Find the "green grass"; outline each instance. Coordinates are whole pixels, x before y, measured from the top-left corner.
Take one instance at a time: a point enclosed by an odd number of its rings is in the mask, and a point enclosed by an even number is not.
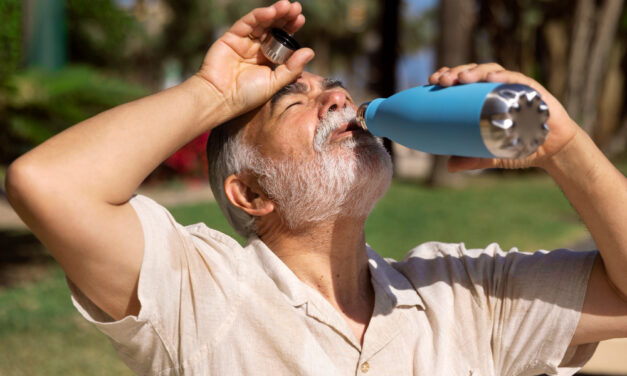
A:
[[[579,222],[573,210],[556,186],[546,177],[534,175],[495,176],[470,178],[468,186],[462,189],[429,189],[410,182],[395,181],[386,197],[378,204],[366,225],[367,241],[386,257],[400,258],[415,245],[430,240],[453,242],[464,241],[468,247],[482,247],[495,240],[506,248],[517,246],[522,249],[551,248],[569,245],[585,236],[585,229]],[[36,283],[21,287],[0,291],[0,375],[131,375],[130,371],[119,361],[107,339],[79,316],[71,304],[63,274],[57,266],[50,276]],[[170,208],[178,222],[189,224],[204,221],[209,226],[234,236],[215,203],[201,203]]]
[[[12,376],[61,375],[67,376],[92,375],[129,375],[133,374],[118,358],[106,337],[79,316],[70,301],[70,295],[61,269],[55,266],[50,276],[37,283],[0,292],[0,375]]]
[[[477,179],[468,187],[461,189],[429,189],[407,182],[397,182],[375,209],[366,225],[367,240],[375,249],[389,257],[402,258],[409,249],[425,241],[464,242],[467,247],[483,247],[492,242],[497,242],[504,248],[518,247],[523,250],[551,249],[570,246],[575,239],[581,239],[585,234],[585,230],[571,206],[557,187],[549,180],[543,177],[532,177],[522,180],[517,177],[487,177]]]

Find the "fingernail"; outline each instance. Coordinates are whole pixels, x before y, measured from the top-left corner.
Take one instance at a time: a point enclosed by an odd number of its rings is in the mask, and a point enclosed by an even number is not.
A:
[[[445,76],[449,75],[450,72],[448,71],[446,71],[442,73],[441,76]]]

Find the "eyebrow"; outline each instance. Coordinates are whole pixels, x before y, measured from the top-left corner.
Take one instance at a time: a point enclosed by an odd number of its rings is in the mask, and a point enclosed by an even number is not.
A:
[[[282,98],[288,95],[299,94],[303,94],[309,92],[309,87],[303,83],[297,82],[293,82],[281,88],[270,100],[271,109],[271,113],[274,113],[276,105]],[[329,78],[325,78],[321,83],[322,90],[328,90],[333,88],[340,87],[346,89],[342,82],[342,81],[334,79]]]

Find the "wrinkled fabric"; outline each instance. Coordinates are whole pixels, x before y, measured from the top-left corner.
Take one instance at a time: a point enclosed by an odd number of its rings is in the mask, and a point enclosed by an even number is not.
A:
[[[426,243],[412,249],[402,261],[384,259],[368,246],[369,263],[375,295],[375,307],[362,346],[338,312],[316,291],[305,284],[258,238],[251,238],[244,247],[228,236],[199,224],[184,227],[177,223],[166,209],[146,197],[136,196],[130,201],[142,224],[145,247],[138,288],[141,309],[138,315],[115,321],[96,306],[69,281],[73,302],[82,315],[110,338],[122,360],[140,375],[449,375],[571,375],[593,355],[596,344],[568,347],[578,321],[595,252],[539,251],[533,254],[502,250],[494,243],[483,249],[465,249],[464,244]]]

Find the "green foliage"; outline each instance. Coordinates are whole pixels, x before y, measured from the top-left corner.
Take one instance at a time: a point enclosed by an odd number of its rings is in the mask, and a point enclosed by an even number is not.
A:
[[[437,30],[437,16],[438,8],[434,7],[418,15],[406,12],[400,20],[401,24],[400,29],[400,40],[401,50],[411,52],[427,47],[432,47],[436,44]]]
[[[72,66],[53,73],[35,69],[31,69],[14,74],[8,78],[5,85],[0,88],[0,164],[8,163],[19,155],[68,127],[102,111],[146,94],[143,88],[119,80],[108,78],[87,67]]]
[[[379,8],[376,1],[368,0],[302,0],[303,12],[307,18],[309,27],[326,35],[336,38],[346,38],[346,33],[357,33],[365,31],[369,27],[376,23]]]
[[[129,56],[131,43],[135,40],[144,41],[142,31],[132,14],[119,7],[111,0],[66,0],[70,57],[72,61],[78,61],[97,66],[109,66],[124,63],[124,59]]]
[[[21,61],[21,45],[22,41],[21,34],[21,19],[22,15],[21,8],[21,0],[1,0],[0,5],[0,84],[11,73],[18,69]]]

